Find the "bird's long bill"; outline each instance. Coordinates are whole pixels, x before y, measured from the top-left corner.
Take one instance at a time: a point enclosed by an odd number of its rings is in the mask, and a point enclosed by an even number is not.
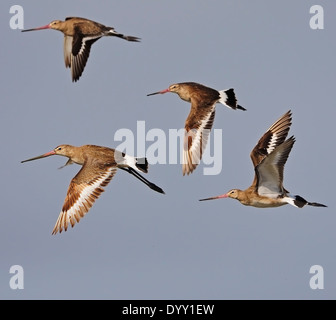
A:
[[[49,24],[47,25],[40,27],[29,29],[22,30],[22,32],[35,31],[39,30],[48,29],[50,28],[50,25]]]
[[[169,92],[169,89],[165,89],[165,90],[160,91],[149,94],[146,95],[149,96],[159,94],[163,94]]]
[[[53,150],[51,151],[46,153],[42,155],[35,157],[25,160],[21,161],[21,163],[22,163],[35,160],[46,157],[53,155],[55,155],[55,151]]]
[[[213,200],[223,198],[227,198],[228,196],[227,194],[223,194],[223,195],[216,196],[208,198],[198,200],[200,201]]]

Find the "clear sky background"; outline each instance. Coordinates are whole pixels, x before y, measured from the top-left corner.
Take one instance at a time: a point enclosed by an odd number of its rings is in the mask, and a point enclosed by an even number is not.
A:
[[[0,53],[1,101],[0,133],[1,147],[0,282],[0,299],[332,299],[336,298],[335,167],[335,135],[332,130],[336,117],[335,94],[336,75],[335,60],[336,3],[332,1],[198,1],[192,0],[154,1],[78,1],[5,1],[0,3],[1,45]],[[86,216],[74,228],[55,236],[50,234],[61,209],[69,183],[80,168],[77,164],[57,170],[67,159],[57,156],[23,164],[19,161],[47,152],[63,143],[75,145],[94,144],[116,148],[120,143],[113,138],[119,129],[133,130],[136,139],[137,121],[145,121],[145,131],[158,128],[168,135],[169,130],[182,128],[191,106],[173,94],[146,97],[148,93],[165,89],[173,82],[195,81],[217,89],[234,88],[239,102],[247,111],[233,111],[218,104],[213,129],[222,129],[222,169],[219,175],[203,175],[205,164],[201,163],[192,175],[183,177],[181,164],[151,164],[146,178],[163,188],[167,195],[154,192],[130,175],[120,170]],[[243,189],[250,185],[254,175],[250,152],[267,128],[290,108],[294,112],[291,132],[297,140],[285,167],[285,188],[309,200],[327,204],[328,208],[307,207],[300,209],[290,206],[272,209],[247,208],[231,198],[200,203],[198,199],[221,194],[235,187]],[[24,28],[34,28],[70,16],[85,17],[115,28],[118,32],[142,38],[141,43],[132,43],[116,38],[102,38],[93,45],[88,63],[80,80],[72,84],[69,69],[65,69],[63,58],[63,34],[53,30],[24,33],[10,28],[10,6],[20,4],[24,10]],[[9,285],[11,265],[21,265],[24,270],[24,290],[12,290]],[[310,6],[321,4],[324,10],[324,30],[310,29]],[[309,269],[314,265],[321,265],[324,271],[324,289],[311,290]],[[154,141],[144,141],[147,150]]]

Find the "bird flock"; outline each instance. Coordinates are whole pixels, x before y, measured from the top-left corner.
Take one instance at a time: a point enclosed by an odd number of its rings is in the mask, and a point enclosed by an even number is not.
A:
[[[64,203],[52,233],[56,234],[67,230],[69,226],[73,227],[89,210],[119,169],[126,171],[155,191],[162,194],[166,193],[160,187],[144,178],[139,172],[148,173],[148,162],[146,158],[137,158],[107,147],[92,145],[74,146],[63,144],[42,155],[21,161],[22,163],[55,155],[67,157],[67,161],[63,167],[75,163],[82,167],[70,182]],[[307,205],[317,207],[327,207],[320,203],[307,201],[303,197],[289,193],[283,186],[284,167],[295,141],[294,135],[286,139],[292,122],[292,113],[290,109],[283,115],[265,132],[251,152],[250,156],[254,167],[255,175],[251,186],[245,190],[233,189],[222,195],[201,199],[200,201],[228,198],[236,199],[243,205],[261,208],[279,207],[288,204],[301,208]],[[246,109],[239,105],[233,88],[218,91],[214,89],[195,82],[174,83],[167,89],[148,94],[149,96],[171,92],[177,94],[183,100],[191,103],[190,113],[185,121],[185,126],[182,171],[183,175],[189,175],[194,171],[202,158],[215,117],[216,104],[219,103],[231,109],[245,111]],[[85,18],[75,17],[67,17],[65,21],[55,20],[47,25],[37,28],[22,30],[22,32],[50,29],[59,30],[64,34],[64,59],[66,68],[70,68],[72,81],[76,82],[80,79],[89,57],[92,44],[103,36],[113,36],[132,42],[140,42],[141,38],[120,34],[113,28]]]

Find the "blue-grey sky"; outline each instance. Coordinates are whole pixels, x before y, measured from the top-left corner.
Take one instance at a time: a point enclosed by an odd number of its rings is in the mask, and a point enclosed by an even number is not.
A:
[[[334,181],[335,136],[332,130],[336,113],[334,93],[336,76],[335,59],[336,4],[331,1],[194,1],[134,1],[30,1],[14,2],[5,0],[0,3],[1,39],[1,105],[0,132],[2,151],[1,169],[0,260],[0,299],[334,299],[336,295],[335,210]],[[173,82],[195,81],[217,89],[234,88],[239,102],[247,111],[234,111],[218,104],[213,129],[222,130],[222,171],[216,175],[204,175],[205,164],[201,163],[192,175],[183,177],[181,164],[151,164],[146,178],[164,189],[165,195],[154,192],[125,172],[119,171],[90,211],[74,228],[55,236],[51,233],[62,206],[69,183],[81,167],[74,165],[58,170],[67,160],[57,156],[23,164],[19,161],[50,151],[59,144],[118,146],[115,135],[118,130],[131,130],[137,139],[137,121],[145,121],[145,132],[158,128],[168,136],[169,129],[181,129],[191,106],[173,94],[146,97],[149,93],[167,88]],[[235,187],[244,189],[250,185],[254,175],[250,152],[265,130],[290,108],[293,113],[293,123],[289,134],[297,138],[285,168],[285,186],[291,193],[300,195],[310,201],[325,203],[329,208],[306,207],[300,210],[290,205],[273,209],[246,207],[231,198],[200,203],[198,199],[221,194]],[[102,38],[94,44],[84,73],[77,83],[71,83],[70,69],[65,69],[63,58],[63,34],[53,30],[24,33],[10,28],[10,7],[15,4],[24,8],[24,28],[37,27],[68,16],[85,17],[113,27],[119,32],[142,38],[140,43],[127,42],[117,38]],[[310,7],[317,4],[324,8],[324,29],[314,30],[310,27]],[[24,269],[24,289],[11,290],[9,268],[18,264]],[[324,289],[311,290],[309,269],[319,264],[324,270]],[[147,150],[154,141],[142,141]],[[133,154],[144,156],[140,147]],[[167,163],[169,150],[167,141]]]

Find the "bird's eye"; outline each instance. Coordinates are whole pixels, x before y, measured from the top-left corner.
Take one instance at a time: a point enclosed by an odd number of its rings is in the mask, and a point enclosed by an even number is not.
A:
[[[60,147],[57,148],[58,152],[59,151],[63,149]]]

